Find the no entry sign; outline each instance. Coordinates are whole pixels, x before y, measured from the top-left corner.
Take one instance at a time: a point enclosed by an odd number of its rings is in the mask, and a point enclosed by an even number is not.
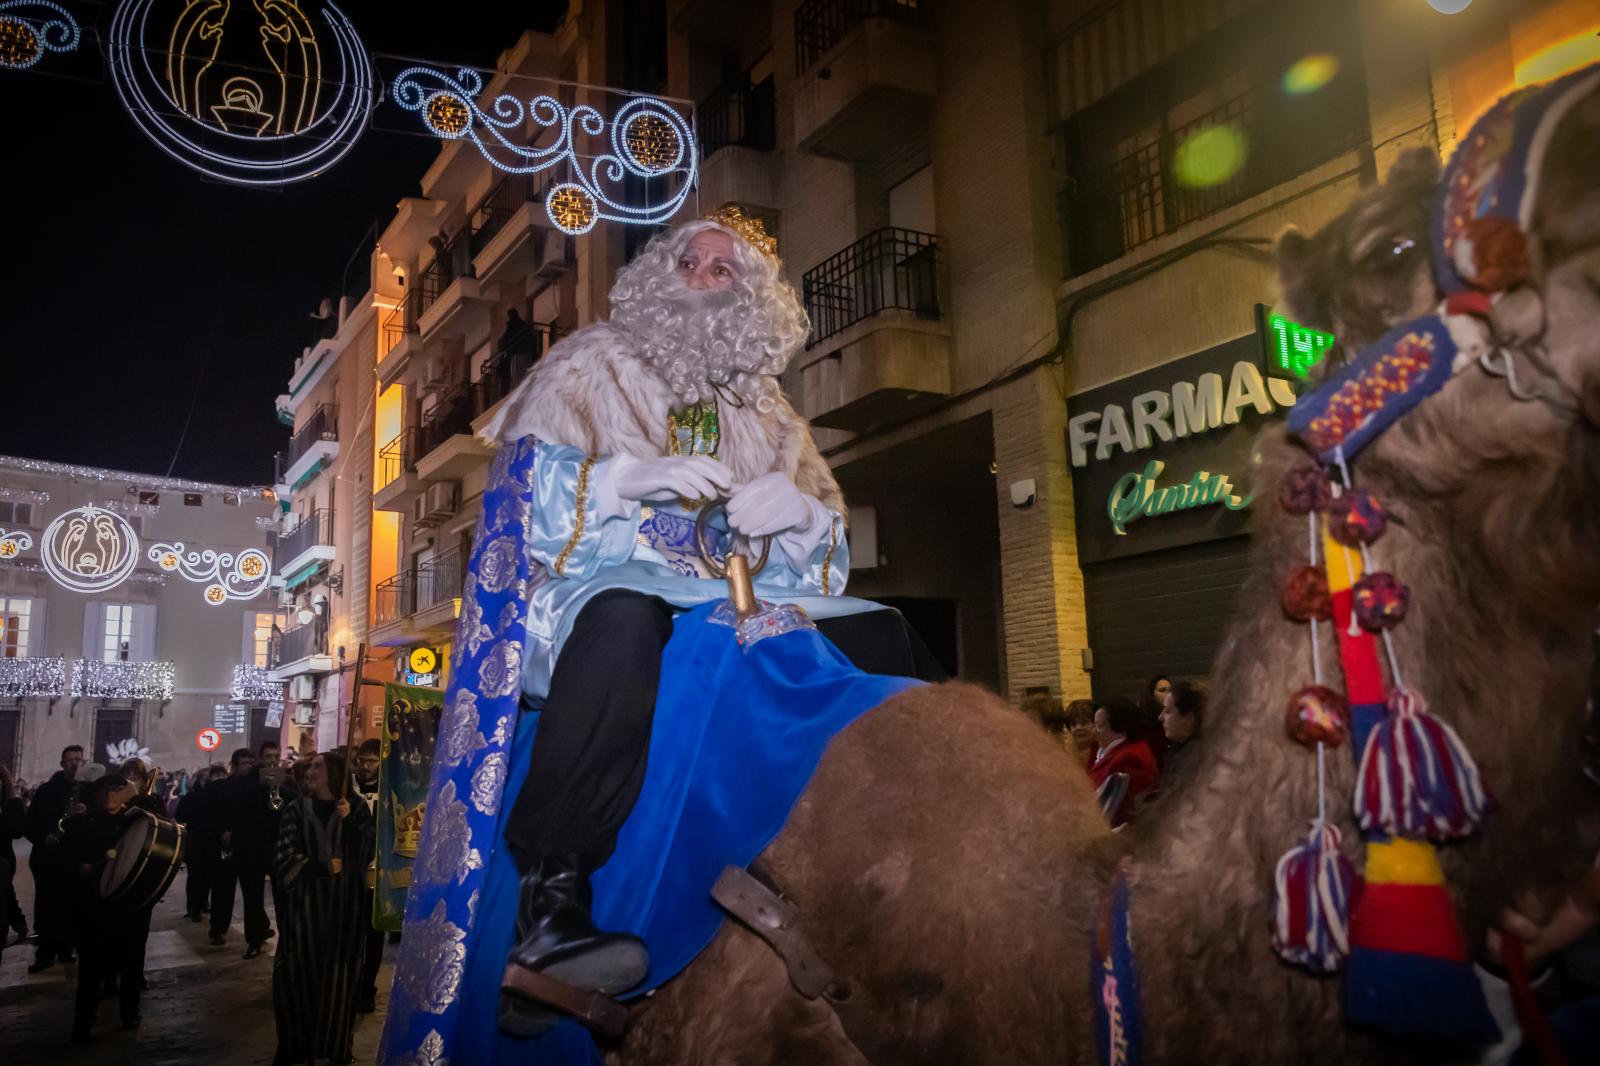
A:
[[[223,740],[220,734],[215,728],[206,728],[199,731],[196,736],[196,743],[201,750],[209,752],[218,748]]]

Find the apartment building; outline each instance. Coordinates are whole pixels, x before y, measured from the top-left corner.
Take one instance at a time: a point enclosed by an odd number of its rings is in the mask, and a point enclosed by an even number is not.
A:
[[[235,486],[0,456],[0,762],[37,784],[54,772],[64,746],[82,744],[89,760],[115,766],[136,751],[169,771],[225,759],[232,748],[272,736],[268,712],[278,693],[267,673],[273,619],[269,533],[276,505],[268,487]]]

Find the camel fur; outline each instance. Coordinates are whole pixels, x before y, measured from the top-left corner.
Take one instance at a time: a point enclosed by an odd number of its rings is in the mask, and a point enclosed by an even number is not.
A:
[[[1251,573],[1214,671],[1212,709],[1195,755],[1123,834],[1107,830],[1080,764],[997,696],[962,683],[918,688],[899,695],[837,736],[782,834],[761,860],[781,889],[801,907],[806,934],[851,990],[844,1002],[802,1001],[765,945],[727,922],[711,950],[635,1010],[632,1027],[610,1059],[631,1063],[1093,1063],[1088,931],[1114,869],[1127,862],[1150,1063],[1438,1061],[1458,1049],[1401,1045],[1345,1027],[1339,982],[1286,966],[1272,952],[1268,929],[1274,864],[1316,813],[1315,758],[1285,735],[1287,696],[1310,679],[1309,629],[1284,617],[1278,596],[1286,573],[1305,556],[1305,519],[1284,513],[1269,488],[1307,453],[1280,431],[1265,443]],[[1441,853],[1468,942],[1477,950],[1493,917],[1513,902],[1554,902],[1592,853],[1597,796],[1580,774],[1581,735],[1600,582],[1600,209],[1593,183],[1600,94],[1570,117],[1548,159],[1552,191],[1536,225],[1547,366],[1579,410],[1511,399],[1504,381],[1471,367],[1365,450],[1354,476],[1397,511],[1397,521],[1375,548],[1376,562],[1412,585],[1412,608],[1394,637],[1405,678],[1465,740],[1499,806],[1477,835]],[[1356,347],[1436,302],[1425,253],[1437,164],[1415,154],[1319,235],[1284,237],[1283,287],[1297,313]],[[1362,859],[1349,804],[1355,771],[1346,749],[1328,758],[1330,803],[1353,861]],[[1322,662],[1338,662],[1330,627],[1323,627]]]

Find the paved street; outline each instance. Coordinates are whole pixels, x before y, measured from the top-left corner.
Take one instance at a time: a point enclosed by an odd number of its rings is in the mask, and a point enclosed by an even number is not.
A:
[[[149,989],[143,999],[144,1024],[135,1034],[120,1031],[115,1000],[102,1001],[93,1042],[79,1048],[68,1043],[76,966],[56,966],[38,976],[25,972],[33,958],[32,946],[8,944],[0,960],[0,1062],[13,1066],[53,1063],[101,1062],[129,1066],[186,1066],[190,1064],[253,1066],[272,1062],[275,1045],[271,982],[273,940],[259,959],[243,960],[245,945],[238,906],[226,947],[213,947],[207,942],[206,925],[187,922],[183,914],[183,874],[154,912],[146,962]],[[379,1013],[358,1019],[355,1050],[357,1062],[374,1062],[393,961],[388,959],[379,975]],[[31,924],[34,888],[27,864],[27,843],[19,840],[17,889]]]

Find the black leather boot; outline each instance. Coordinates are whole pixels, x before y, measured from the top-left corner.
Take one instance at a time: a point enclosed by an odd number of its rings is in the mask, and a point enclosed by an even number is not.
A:
[[[545,858],[521,878],[516,944],[506,962],[552,977],[574,987],[616,996],[643,981],[650,966],[644,941],[632,935],[602,932],[591,919],[592,890],[587,872],[576,856]],[[508,1035],[527,1038],[540,1035],[554,1026],[558,1016],[554,1011],[524,996],[502,989],[498,1024]]]

